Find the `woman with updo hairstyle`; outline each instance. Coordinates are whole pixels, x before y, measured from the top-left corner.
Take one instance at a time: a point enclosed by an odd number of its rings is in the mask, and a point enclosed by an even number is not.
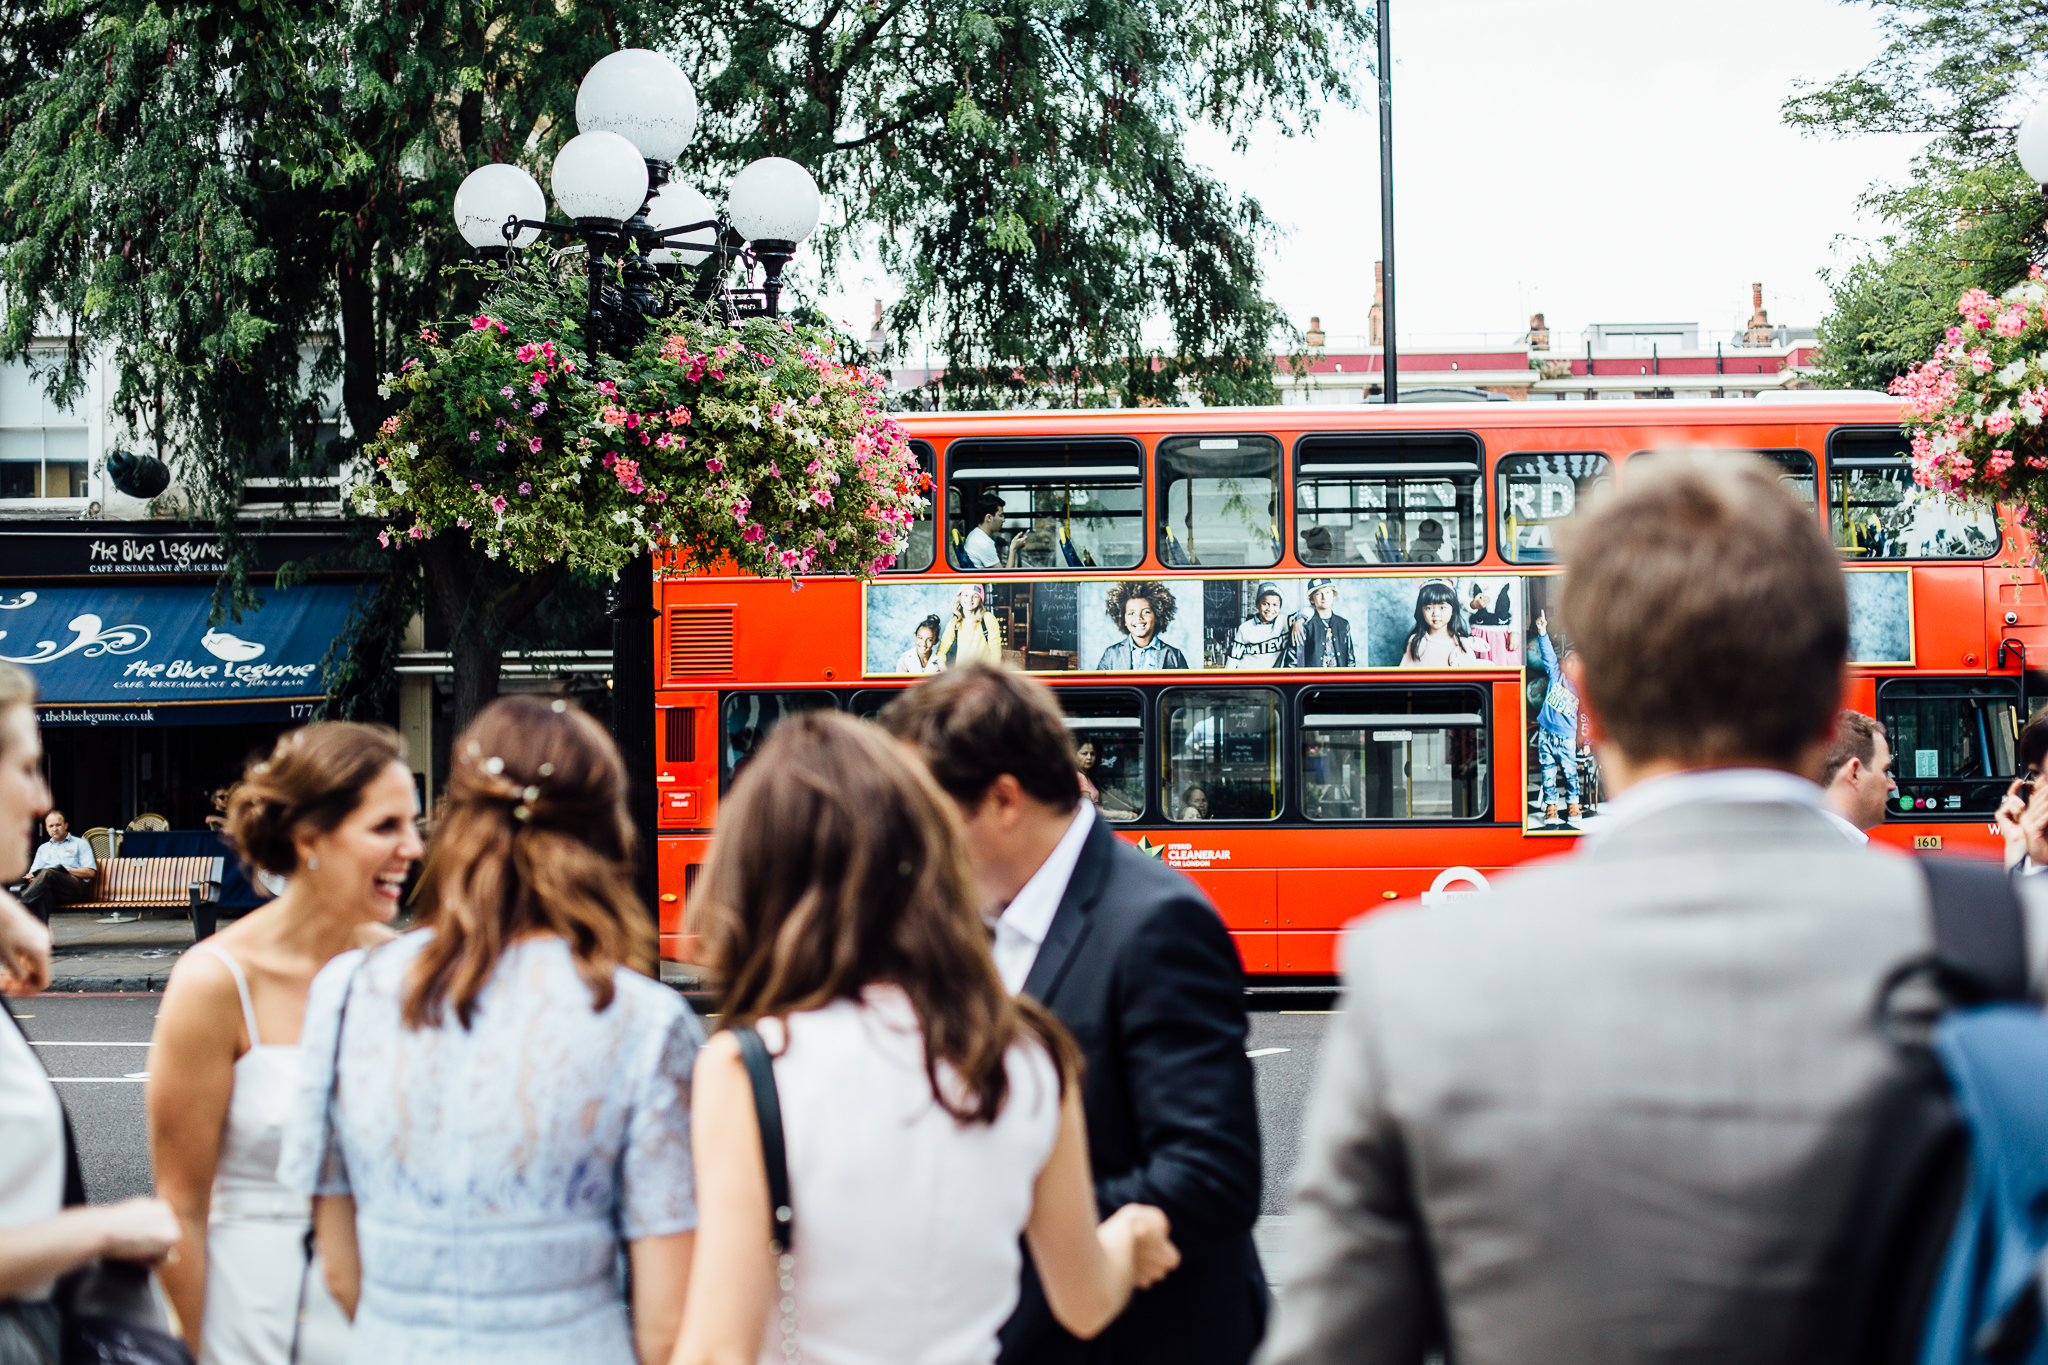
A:
[[[51,1293],[56,1279],[100,1258],[156,1263],[179,1242],[178,1220],[164,1200],[148,1197],[89,1207],[68,1160],[65,1118],[59,1097],[10,1008],[0,1026],[0,1363],[7,1365],[58,1365],[62,1322]],[[24,670],[0,661],[0,885],[25,877],[31,862],[31,827],[52,804],[43,777],[33,681]],[[11,997],[34,995],[49,983],[51,944],[49,929],[10,895],[0,891],[0,991]]]
[[[336,954],[387,940],[409,875],[421,853],[414,782],[399,736],[383,726],[322,722],[283,734],[268,756],[250,763],[228,804],[224,834],[255,882],[262,873],[285,890],[183,955],[171,975],[156,1023],[146,1097],[156,1189],[178,1213],[185,1235],[179,1257],[162,1268],[162,1280],[200,1365],[287,1365],[297,1345],[295,1365],[337,1365],[348,1357],[348,1325],[305,1241],[311,1218],[306,1200],[278,1183],[276,1171],[283,1126],[310,1058],[301,1047],[308,992],[317,974]]]
[[[633,843],[622,760],[602,728],[567,702],[528,695],[497,699],[455,741],[448,785],[416,895],[419,927],[384,946],[339,957],[315,981],[307,1012],[307,1065],[278,1170],[287,1186],[314,1196],[314,1219],[331,1289],[354,1319],[354,1361],[494,1365],[656,1365],[675,1342],[697,1222],[689,1134],[688,1078],[703,1032],[681,997],[635,969],[654,966],[652,920],[631,887]],[[622,1249],[630,1260],[631,1313],[618,1269]]]

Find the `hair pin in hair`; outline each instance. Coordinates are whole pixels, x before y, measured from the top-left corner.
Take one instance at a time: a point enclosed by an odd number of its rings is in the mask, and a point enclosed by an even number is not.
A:
[[[471,740],[466,747],[467,755],[472,759],[478,759],[481,755],[481,747],[479,742],[475,740]]]
[[[559,714],[565,713],[567,706],[567,701],[560,699],[556,699],[551,704],[551,709],[554,713]]]
[[[491,756],[483,761],[481,766],[486,773],[495,776],[502,774],[505,766],[503,758],[497,756]]]
[[[521,804],[513,807],[512,814],[514,818],[523,822],[529,820],[532,813],[529,805]]]
[[[540,790],[538,786],[527,786],[523,791],[522,796],[524,801],[530,803],[537,801],[540,795]]]
[[[549,762],[545,762],[539,765],[538,772],[541,777],[548,777],[554,774],[555,768],[553,764]]]

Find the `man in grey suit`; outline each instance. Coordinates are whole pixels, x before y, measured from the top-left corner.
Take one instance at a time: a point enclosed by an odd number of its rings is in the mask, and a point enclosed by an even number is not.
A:
[[[1291,1267],[1261,1365],[1418,1362],[1434,1347],[1462,1365],[1520,1362],[1808,1361],[1829,1241],[1841,1223],[1893,1057],[1870,1026],[1871,1007],[1888,969],[1931,946],[1927,886],[1910,860],[1845,841],[1811,781],[1834,729],[1849,631],[1841,569],[1814,519],[1750,456],[1667,456],[1641,469],[1574,537],[1559,613],[1578,641],[1573,674],[1612,799],[1602,828],[1573,856],[1497,879],[1491,892],[1441,908],[1397,907],[1363,922],[1345,945],[1346,1008],[1327,1041],[1298,1176]],[[2048,919],[2030,902],[2030,950],[2037,961]]]

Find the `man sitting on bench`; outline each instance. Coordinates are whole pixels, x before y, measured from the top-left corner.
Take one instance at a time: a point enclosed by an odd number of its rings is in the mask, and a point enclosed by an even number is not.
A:
[[[47,926],[53,909],[90,898],[98,868],[91,847],[85,839],[69,833],[67,819],[62,811],[53,809],[43,819],[48,840],[36,850],[30,871],[30,879],[18,898]]]

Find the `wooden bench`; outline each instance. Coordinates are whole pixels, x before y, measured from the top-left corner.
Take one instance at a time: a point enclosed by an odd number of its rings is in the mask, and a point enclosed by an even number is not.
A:
[[[223,856],[187,856],[179,857],[115,857],[102,862],[89,899],[73,902],[61,908],[72,911],[165,909],[186,911],[192,919],[195,941],[211,936],[217,928],[217,912],[225,861]]]

